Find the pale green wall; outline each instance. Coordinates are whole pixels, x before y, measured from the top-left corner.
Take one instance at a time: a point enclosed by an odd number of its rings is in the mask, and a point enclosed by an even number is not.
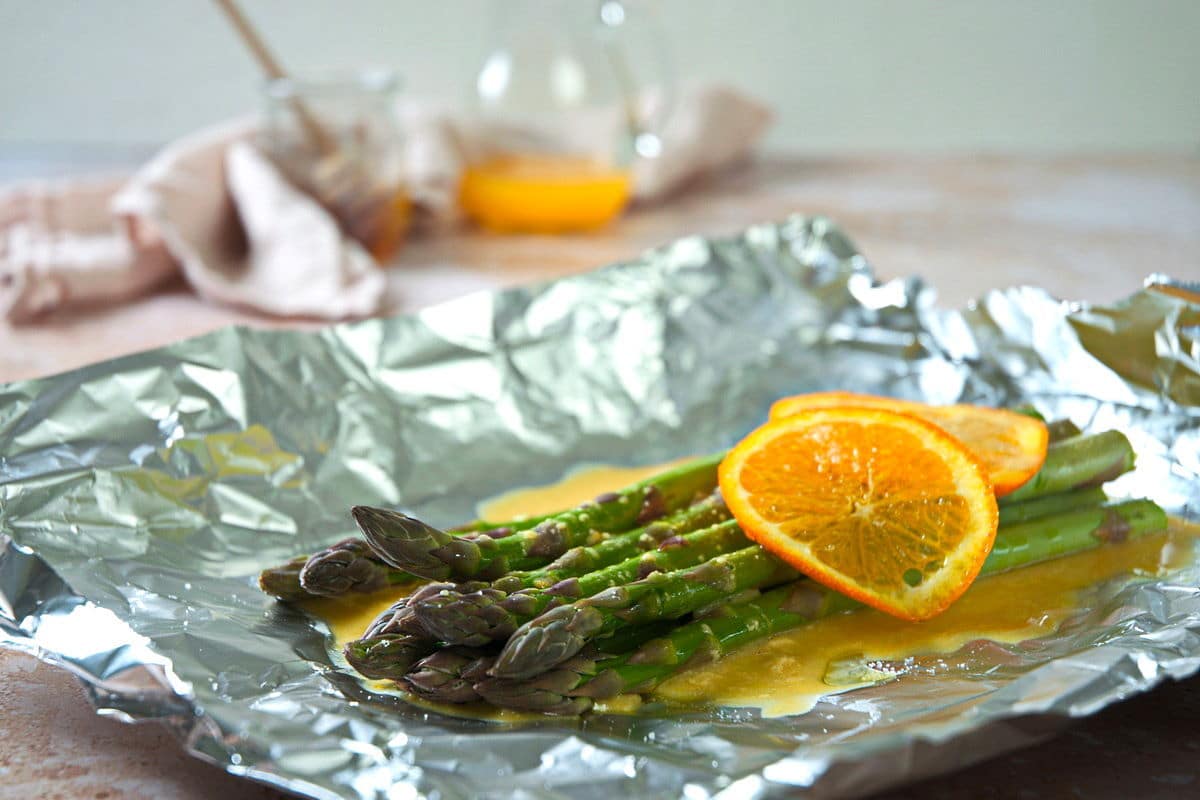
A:
[[[780,118],[771,141],[776,146],[811,149],[1166,149],[1195,151],[1200,141],[1200,0],[1055,0],[1007,2],[1003,0],[661,0],[660,7],[681,72],[740,84],[776,105]],[[207,0],[0,0],[0,143],[59,141],[156,142],[256,105],[256,74]],[[377,63],[401,69],[412,92],[460,97],[486,41],[491,4],[482,0],[243,0],[291,65],[308,68]]]

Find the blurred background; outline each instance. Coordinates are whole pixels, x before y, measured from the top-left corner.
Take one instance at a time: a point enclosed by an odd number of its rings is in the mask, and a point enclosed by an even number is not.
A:
[[[1200,144],[1200,3],[1195,0],[1076,0],[997,2],[993,0],[847,0],[835,3],[806,0],[648,0],[660,17],[678,72],[691,80],[718,80],[743,89],[772,107],[778,116],[766,142],[768,148],[812,152],[902,150],[1008,151],[1037,152],[1140,150],[1195,152]],[[156,145],[212,122],[261,108],[259,74],[209,0],[0,0],[0,148],[98,143],[134,148]],[[244,7],[288,66],[297,72],[375,64],[400,71],[408,94],[454,102],[465,93],[490,42],[494,5],[482,0],[246,0]]]
[[[1062,296],[1114,297],[1153,268],[1194,280],[1200,224],[1200,0],[753,0],[0,0],[0,318],[18,326],[183,290],[207,304],[265,317],[343,319],[415,308],[472,290],[551,278],[613,262],[685,234],[726,232],[796,213],[827,216],[846,228],[890,274],[920,273],[936,280],[949,302],[962,302],[994,284],[1037,283]],[[216,313],[204,308],[190,331],[217,326]]]

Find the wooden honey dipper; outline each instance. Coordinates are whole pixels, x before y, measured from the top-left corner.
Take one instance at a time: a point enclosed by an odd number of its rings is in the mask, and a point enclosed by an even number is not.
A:
[[[301,176],[292,175],[305,184],[317,200],[339,219],[346,232],[362,243],[378,257],[381,249],[391,249],[381,246],[380,238],[393,238],[397,235],[392,222],[396,191],[382,184],[370,174],[358,160],[347,156],[334,136],[296,92],[289,92],[285,99],[319,157]],[[273,81],[289,81],[289,76],[234,0],[214,0],[266,76]]]

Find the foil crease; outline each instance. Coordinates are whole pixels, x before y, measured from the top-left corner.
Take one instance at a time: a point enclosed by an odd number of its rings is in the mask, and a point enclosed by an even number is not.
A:
[[[723,239],[686,238],[627,263],[542,285],[467,297],[408,316],[299,333],[231,328],[175,345],[0,389],[0,642],[70,669],[88,686],[97,709],[129,719],[157,718],[174,726],[188,751],[237,774],[316,798],[669,797],[855,796],[949,769],[1037,739],[1061,719],[1082,715],[1200,668],[1200,568],[1112,589],[1054,636],[1021,646],[971,645],[953,657],[954,668],[825,698],[809,715],[768,719],[746,709],[556,720],[510,726],[440,716],[368,692],[328,660],[323,625],[262,595],[253,584],[258,570],[354,532],[346,510],[353,503],[398,506],[440,525],[468,519],[476,501],[511,487],[551,481],[579,462],[650,463],[727,446],[762,421],[773,398],[800,391],[845,388],[941,402],[1031,403],[1049,417],[1068,416],[1087,429],[1120,428],[1140,452],[1137,470],[1114,485],[1114,494],[1150,496],[1174,514],[1200,519],[1200,308],[1188,285],[1156,275],[1126,301],[1104,308],[1062,302],[1033,287],[992,291],[961,312],[936,308],[933,290],[916,278],[880,283],[846,236],[824,218],[795,218]]]

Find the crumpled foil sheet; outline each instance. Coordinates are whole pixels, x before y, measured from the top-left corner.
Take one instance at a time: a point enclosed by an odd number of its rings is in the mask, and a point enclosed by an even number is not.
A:
[[[469,296],[410,316],[338,326],[314,333],[228,329],[168,347],[0,389],[0,641],[76,672],[102,713],[173,724],[188,751],[241,775],[317,798],[672,797],[852,796],[961,765],[1041,737],[1054,720],[1081,715],[1200,668],[1200,568],[1111,590],[1054,636],[1020,646],[970,645],[933,674],[918,669],[897,681],[828,698],[803,717],[764,719],[748,709],[726,709],[686,715],[602,716],[505,727],[427,713],[392,697],[373,697],[328,662],[322,625],[260,594],[253,582],[259,569],[353,533],[347,510],[354,502],[399,506],[441,525],[470,518],[476,501],[511,487],[551,481],[579,462],[646,463],[726,447],[764,419],[770,400],[789,393],[840,387],[944,402],[1033,403],[1049,417],[1068,416],[1089,429],[1121,428],[1140,452],[1138,470],[1114,486],[1116,494],[1149,495],[1177,515],[1200,518],[1200,310],[1182,283],[1141,291],[1109,309],[1071,305],[1031,287],[992,292],[962,313],[937,309],[933,292],[916,278],[880,284],[847,238],[826,220],[797,218],[721,240],[686,238],[629,263],[535,287]]]

